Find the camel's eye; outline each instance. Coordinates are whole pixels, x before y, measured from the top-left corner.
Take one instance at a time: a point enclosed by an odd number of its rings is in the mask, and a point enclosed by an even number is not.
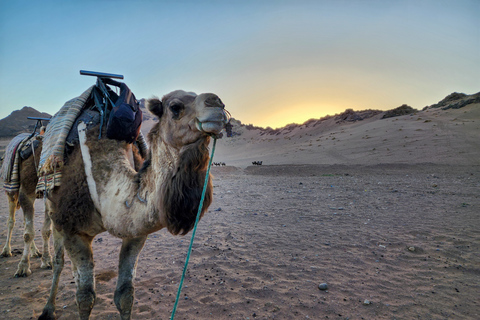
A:
[[[184,109],[184,105],[180,102],[175,102],[170,105],[170,109],[172,113],[174,118],[179,118],[181,111]]]

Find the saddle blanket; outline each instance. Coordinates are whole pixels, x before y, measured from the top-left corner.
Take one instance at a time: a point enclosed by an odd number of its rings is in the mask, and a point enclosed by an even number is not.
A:
[[[19,175],[20,155],[20,151],[24,145],[30,142],[30,137],[34,138],[31,133],[21,133],[12,139],[6,148],[4,157],[2,165],[0,171],[0,177],[4,182],[4,187],[7,192],[11,192],[18,191],[20,186]]]

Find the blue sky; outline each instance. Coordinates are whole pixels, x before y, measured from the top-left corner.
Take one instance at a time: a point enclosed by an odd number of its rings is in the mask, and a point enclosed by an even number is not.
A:
[[[126,82],[138,98],[161,96],[176,89],[198,92],[213,92],[219,95],[235,118],[254,125],[277,127],[341,112],[346,109],[391,109],[405,103],[419,109],[436,102],[454,91],[472,94],[480,90],[480,0],[429,1],[415,0],[376,1],[372,0],[290,1],[215,1],[89,1],[12,1],[0,0],[0,119],[25,106],[53,114],[68,100],[80,94],[94,82],[94,78],[78,75],[81,69],[123,74]]]

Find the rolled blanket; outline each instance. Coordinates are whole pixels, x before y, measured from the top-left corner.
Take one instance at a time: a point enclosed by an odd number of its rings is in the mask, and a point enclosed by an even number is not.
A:
[[[92,86],[78,97],[67,101],[61,109],[53,116],[48,125],[44,134],[43,145],[38,171],[39,181],[36,190],[38,194],[46,190],[49,191],[55,187],[61,185],[61,174],[64,162],[65,141],[75,120],[82,111],[95,86]]]

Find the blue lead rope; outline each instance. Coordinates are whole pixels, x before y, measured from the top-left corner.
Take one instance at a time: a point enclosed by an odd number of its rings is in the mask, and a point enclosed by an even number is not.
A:
[[[177,307],[180,297],[181,291],[186,273],[187,268],[192,249],[194,239],[201,212],[202,212],[203,204],[205,196],[208,183],[209,175],[215,149],[216,143],[216,138],[214,138],[212,150],[208,166],[202,193],[201,200],[199,205],[195,223],[193,229],[189,247],[184,267],[182,275],[178,289],[176,298],[175,302],[170,319],[173,320],[176,312]]]

